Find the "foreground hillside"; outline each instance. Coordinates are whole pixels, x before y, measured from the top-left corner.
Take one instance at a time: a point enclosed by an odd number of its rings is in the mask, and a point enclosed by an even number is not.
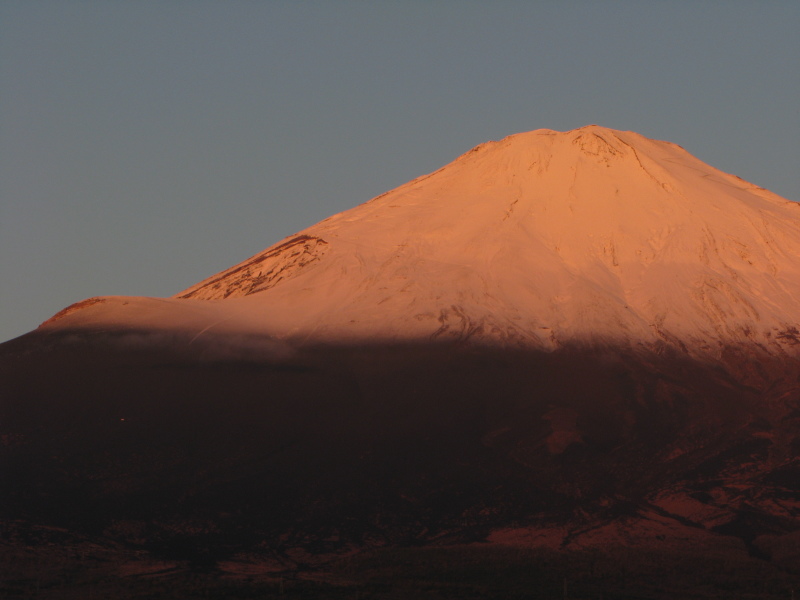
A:
[[[584,572],[587,560],[610,571],[622,555],[634,581],[657,564],[665,577],[692,555],[692,564],[724,565],[751,583],[795,581],[798,571],[798,448],[800,444],[800,388],[783,363],[775,366],[776,377],[762,387],[744,386],[725,371],[676,357],[627,355],[609,348],[545,353],[456,348],[452,345],[307,348],[283,360],[215,360],[148,347],[140,338],[71,336],[41,345],[24,338],[4,349],[1,394],[16,401],[3,406],[3,476],[7,490],[0,505],[12,546],[16,565],[56,543],[67,566],[79,556],[122,570],[187,568],[204,572],[287,578],[306,572],[337,574],[332,583],[382,581],[405,585],[403,578],[456,578],[460,563],[518,556],[520,573],[530,556],[565,573],[611,591],[623,584]],[[486,566],[474,585],[491,584],[493,568]]]

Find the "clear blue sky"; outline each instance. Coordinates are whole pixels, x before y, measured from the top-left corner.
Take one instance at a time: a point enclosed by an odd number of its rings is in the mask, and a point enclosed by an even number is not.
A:
[[[437,168],[480,142],[538,128],[567,130],[593,123],[677,142],[707,163],[800,201],[800,2],[631,0],[627,2],[322,1],[0,1],[0,341],[21,335],[69,304],[94,295],[170,295],[257,252],[296,231]]]

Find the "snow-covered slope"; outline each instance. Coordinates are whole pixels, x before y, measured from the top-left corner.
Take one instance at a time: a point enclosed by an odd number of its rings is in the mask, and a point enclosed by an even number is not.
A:
[[[478,146],[441,169],[319,223],[169,299],[104,298],[51,319],[45,327],[182,327],[201,335],[206,331],[247,330],[284,338],[314,341],[468,339],[478,342],[551,349],[570,343],[608,343],[656,348],[666,344],[681,352],[713,355],[728,345],[753,344],[774,355],[800,350],[800,312],[794,299],[800,297],[800,206],[701,162],[677,145],[593,125],[564,133],[540,129]]]

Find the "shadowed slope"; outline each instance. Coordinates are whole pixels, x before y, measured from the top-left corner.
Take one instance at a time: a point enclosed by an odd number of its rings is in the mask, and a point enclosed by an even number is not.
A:
[[[15,399],[2,407],[4,480],[11,485],[2,503],[6,517],[48,522],[132,542],[142,537],[154,551],[186,553],[200,547],[220,558],[257,547],[327,553],[365,545],[480,540],[551,547],[643,546],[668,548],[720,544],[719,535],[732,536],[728,552],[759,552],[756,540],[768,534],[784,535],[798,528],[797,451],[800,444],[798,365],[772,364],[767,356],[760,365],[773,373],[769,386],[745,387],[723,370],[676,356],[634,355],[622,348],[564,349],[551,353],[427,345],[318,347],[279,357],[203,358],[202,348],[178,352],[161,343],[132,345],[122,334],[50,340],[51,348],[43,351],[34,337],[22,338],[2,354],[3,397]]]

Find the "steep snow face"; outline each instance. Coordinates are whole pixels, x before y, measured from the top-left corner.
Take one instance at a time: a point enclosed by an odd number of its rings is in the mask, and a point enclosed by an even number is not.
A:
[[[699,161],[677,145],[592,125],[565,133],[543,129],[480,145],[434,173],[419,178],[362,205],[329,218],[243,262],[180,293],[171,302],[177,312],[199,300],[225,300],[205,304],[226,323],[283,337],[324,340],[359,339],[469,339],[551,349],[567,343],[612,343],[634,346],[667,344],[687,353],[716,353],[724,346],[755,343],[772,354],[799,350],[800,315],[795,302],[800,295],[800,206]],[[83,319],[113,319],[116,303],[93,305]]]

